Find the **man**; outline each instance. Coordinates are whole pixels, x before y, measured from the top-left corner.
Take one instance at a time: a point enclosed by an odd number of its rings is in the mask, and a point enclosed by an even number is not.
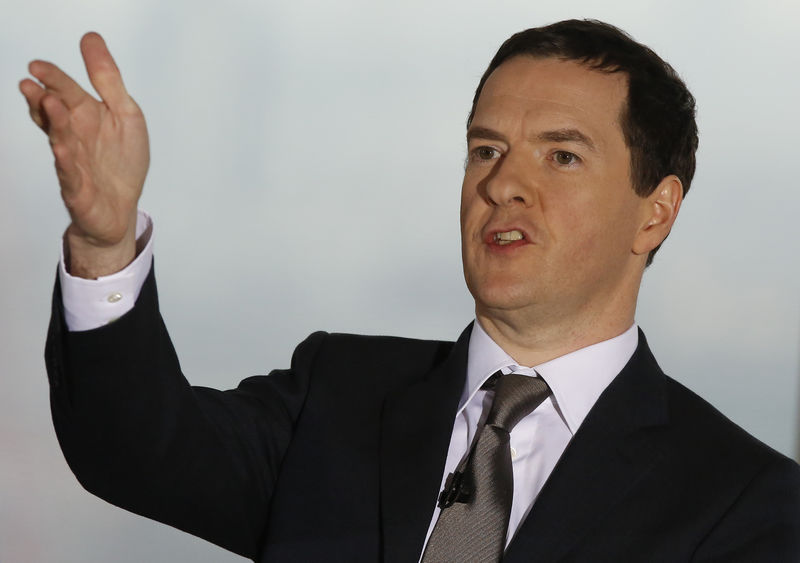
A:
[[[49,134],[65,203],[70,213],[46,353],[56,429],[69,464],[86,488],[111,502],[185,530],[259,561],[794,561],[800,559],[800,472],[796,464],[753,439],[700,399],[661,372],[633,318],[643,270],[670,231],[693,176],[697,142],[693,98],[668,64],[612,26],[591,21],[568,21],[516,34],[501,47],[478,86],[467,129],[468,155],[461,200],[462,252],[466,282],[476,302],[476,320],[455,343],[315,333],[297,348],[290,369],[243,381],[235,391],[222,392],[187,385],[158,312],[148,218],[136,209],[150,155],[144,123],[99,35],[85,35],[81,46],[91,80],[103,101],[94,101],[54,65],[35,60],[29,70],[45,87],[27,79],[21,85],[35,121]]]

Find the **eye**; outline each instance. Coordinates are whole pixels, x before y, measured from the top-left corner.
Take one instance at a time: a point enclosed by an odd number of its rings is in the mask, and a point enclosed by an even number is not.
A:
[[[566,166],[573,165],[579,163],[581,159],[573,153],[567,151],[560,150],[553,152],[553,161],[557,164],[562,166]]]
[[[493,147],[489,146],[479,146],[474,149],[471,152],[472,159],[480,161],[487,161],[495,159],[499,156],[499,151]]]

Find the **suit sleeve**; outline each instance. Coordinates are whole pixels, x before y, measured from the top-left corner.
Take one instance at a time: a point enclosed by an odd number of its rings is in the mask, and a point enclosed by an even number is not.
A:
[[[692,561],[701,562],[744,562],[761,563],[765,562],[786,563],[800,561],[800,466],[791,460],[782,456],[775,456],[749,483],[725,513],[723,517],[700,545]]]
[[[152,268],[133,309],[112,324],[84,332],[68,332],[64,324],[58,281],[54,294],[53,308],[45,354],[50,385],[52,414],[57,436],[69,466],[86,489],[113,504],[184,530],[246,557],[257,559],[269,513],[269,505],[281,463],[306,396],[315,354],[325,335],[317,332],[296,349],[291,369],[244,380],[237,389],[225,392],[190,386],[181,372],[179,362],[159,312],[154,274]]]

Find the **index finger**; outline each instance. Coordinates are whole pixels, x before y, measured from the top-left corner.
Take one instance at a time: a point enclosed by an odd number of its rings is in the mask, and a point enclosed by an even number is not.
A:
[[[125,88],[120,72],[103,39],[100,35],[94,32],[89,32],[82,37],[80,45],[82,54],[90,80],[95,89],[111,110],[124,108],[131,100]]]

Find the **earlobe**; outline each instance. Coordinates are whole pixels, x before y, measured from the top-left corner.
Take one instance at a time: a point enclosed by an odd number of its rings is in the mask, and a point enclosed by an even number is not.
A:
[[[636,255],[647,254],[662,243],[669,233],[677,217],[683,198],[683,188],[682,183],[676,175],[669,175],[662,179],[659,184],[650,195],[646,197],[642,203],[644,215],[639,231],[634,242],[633,251]]]

